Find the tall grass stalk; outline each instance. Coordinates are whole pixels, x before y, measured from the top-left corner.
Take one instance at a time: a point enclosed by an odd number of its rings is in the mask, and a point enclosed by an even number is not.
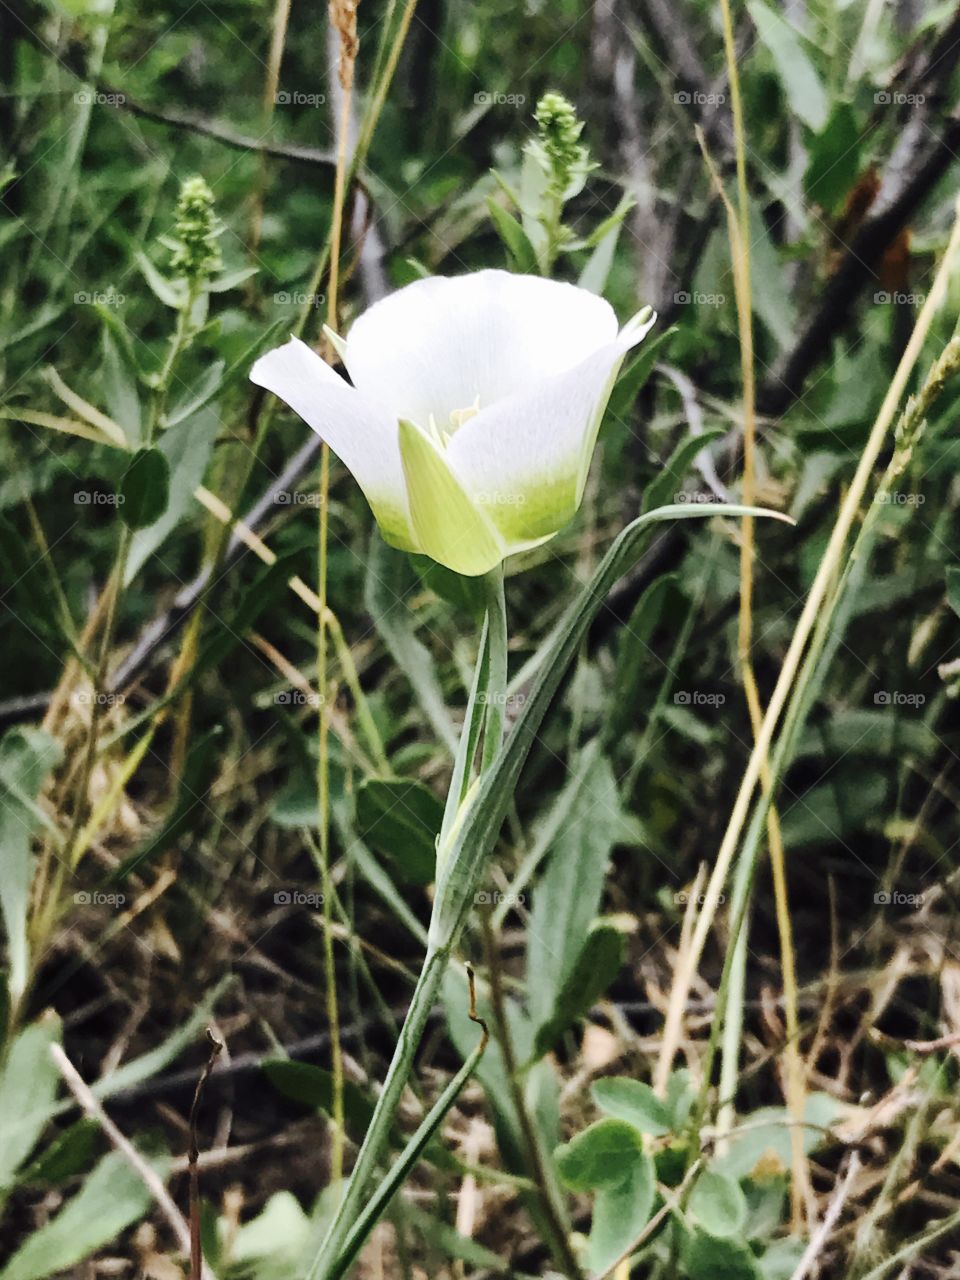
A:
[[[759,732],[746,767],[704,896],[689,948],[679,958],[669,1001],[657,1077],[669,1071],[679,1044],[687,1000],[729,871],[742,839],[761,771],[786,708],[788,729],[797,724],[807,688],[819,671],[818,663],[841,592],[833,587],[847,578],[858,548],[844,556],[846,545],[879,456],[886,443],[897,410],[943,298],[960,250],[960,211],[959,207],[945,253],[867,440],[797,624]],[[743,847],[745,856],[754,857],[767,812],[763,802],[756,807]],[[790,737],[782,734],[771,760],[771,774],[776,778],[783,766]],[[818,639],[811,650],[812,660],[801,672],[804,656],[815,631]]]

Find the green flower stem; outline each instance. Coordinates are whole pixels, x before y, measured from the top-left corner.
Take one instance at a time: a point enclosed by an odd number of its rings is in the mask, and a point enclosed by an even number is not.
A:
[[[484,1053],[488,1042],[488,1032],[486,1026],[476,1013],[472,973],[470,1018],[481,1027],[481,1039],[443,1091],[375,1192],[367,1201],[351,1228],[342,1250],[329,1274],[329,1280],[339,1280],[353,1261],[372,1229],[387,1210],[390,1202],[413,1167],[475,1069]]]
[[[308,1280],[334,1280],[349,1262],[353,1245],[362,1240],[369,1215],[366,1193],[381,1160],[402,1092],[413,1069],[417,1049],[443,978],[453,944],[429,947],[384,1084],[345,1193],[308,1276]],[[446,847],[461,822],[473,792],[470,786],[471,767],[483,729],[482,774],[497,756],[502,741],[507,673],[507,632],[502,565],[484,576],[487,605],[476,671],[459,746],[438,846],[438,875]]]
[[[368,1189],[381,1159],[401,1096],[413,1068],[415,1056],[430,1013],[437,997],[450,954],[450,948],[431,948],[427,954],[378,1100],[344,1195],[317,1255],[307,1274],[307,1280],[332,1280],[343,1273],[342,1261],[348,1242],[361,1216]]]
[[[486,690],[486,711],[481,769],[481,775],[489,769],[499,752],[502,745],[507,684],[507,647],[508,643],[503,570],[502,563],[483,578],[487,594],[487,623],[489,638],[489,671]]]
[[[566,669],[613,584],[637,557],[651,527],[659,522],[708,516],[780,515],[755,508],[718,503],[708,509],[685,505],[668,506],[639,516],[612,544],[591,582],[586,585],[550,641],[533,688],[510,735],[459,808],[446,845],[440,851],[436,893],[425,961],[379,1098],[347,1188],[317,1256],[307,1274],[307,1280],[336,1280],[346,1244],[362,1211],[365,1196],[384,1152],[389,1130],[450,957],[474,899],[474,895],[531,746]],[[495,679],[506,679],[506,631],[501,584],[488,583],[487,645],[483,645],[478,665],[490,662],[486,690],[489,695]],[[481,680],[475,681],[464,735],[471,736],[479,709],[486,704],[479,699]]]

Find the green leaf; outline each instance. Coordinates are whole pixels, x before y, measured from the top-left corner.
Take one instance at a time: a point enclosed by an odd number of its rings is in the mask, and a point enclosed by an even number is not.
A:
[[[960,617],[960,567],[949,565],[946,569],[946,595],[948,603],[955,613]]]
[[[514,269],[522,273],[536,274],[537,270],[537,261],[535,252],[521,224],[490,195],[487,202],[492,221],[497,232],[507,249]]]
[[[414,780],[406,779],[391,780],[372,778],[362,784],[357,794],[357,827],[362,839],[377,853],[390,861],[406,881],[419,885],[427,885],[434,880],[436,860],[436,841],[443,819],[443,805],[429,788]]]
[[[19,1173],[17,1181],[23,1185],[40,1184],[54,1186],[87,1170],[92,1163],[99,1141],[100,1127],[95,1119],[84,1117],[56,1137],[53,1142]]]
[[[751,515],[785,519],[776,513],[760,509],[720,503],[711,505],[706,511],[683,505],[665,507],[638,517],[613,542],[595,573],[552,634],[529,695],[512,730],[491,768],[484,774],[447,855],[437,887],[430,934],[433,946],[447,948],[454,944],[471,907],[490,852],[518,786],[520,774],[547,711],[568,666],[612,586],[640,554],[652,525],[667,521],[718,515],[734,516]]]
[[[200,1000],[185,1023],[178,1028],[157,1046],[123,1064],[91,1085],[91,1090],[98,1099],[103,1100],[133,1088],[157,1074],[177,1058],[186,1047],[196,1044],[211,1016],[221,995],[232,986],[235,980],[232,975],[227,975]]]
[[[364,595],[366,607],[388,651],[413,686],[422,710],[436,733],[453,757],[456,753],[457,739],[431,654],[416,636],[412,615],[404,600],[417,583],[406,554],[387,546],[374,529],[367,561],[368,569]]]
[[[676,325],[671,327],[653,338],[649,337],[644,340],[636,357],[621,370],[608,404],[607,415],[615,419],[622,419],[628,416],[637,397],[653,371],[657,361],[665,356],[667,348],[678,331]]]
[[[257,1217],[238,1227],[230,1252],[231,1264],[243,1273],[255,1276],[257,1280],[284,1280],[292,1274],[301,1274],[304,1269],[301,1264],[304,1253],[315,1231],[311,1221],[294,1195],[288,1191],[281,1191],[273,1194]]]
[[[554,1158],[559,1176],[570,1190],[580,1192],[619,1185],[629,1174],[634,1162],[643,1155],[642,1136],[634,1126],[618,1119],[608,1118],[597,1121],[554,1152]]]
[[[649,673],[654,656],[649,644],[655,630],[661,623],[669,600],[674,597],[679,578],[677,574],[667,574],[655,579],[646,587],[634,607],[629,620],[619,638],[616,672],[613,683],[617,695],[613,705],[608,708],[605,738],[608,743],[616,744],[626,732],[636,728],[639,702],[645,673]],[[649,707],[645,707],[642,712],[644,719],[649,712]]]
[[[330,1115],[333,1107],[333,1078],[331,1072],[316,1065],[291,1059],[277,1059],[264,1060],[262,1068],[270,1083],[285,1097]],[[362,1140],[373,1113],[373,1106],[359,1086],[345,1080],[343,1089],[344,1118],[348,1132],[353,1140]]]
[[[603,295],[614,259],[622,228],[623,220],[636,201],[629,194],[622,197],[617,209],[606,219],[598,230],[599,234],[589,258],[580,273],[578,285],[598,295]]]
[[[61,1041],[61,1026],[59,1018],[50,1015],[24,1029],[11,1044],[0,1078],[0,1122],[3,1140],[0,1144],[0,1191],[15,1183],[18,1168],[31,1153],[55,1110],[59,1073],[50,1053],[50,1046]]]
[[[586,976],[572,977],[601,902],[606,872],[613,846],[622,828],[622,810],[616,779],[610,764],[595,741],[581,754],[579,770],[581,803],[573,807],[552,848],[547,867],[536,890],[528,933],[527,970],[531,1016],[537,1025],[547,1025],[557,1016],[561,991],[571,982],[574,989]]]
[[[135,447],[141,439],[142,421],[140,398],[137,382],[137,371],[126,348],[119,343],[111,330],[104,325],[101,335],[102,352],[101,379],[104,401],[109,417],[122,427],[128,441]]]
[[[139,449],[133,456],[121,480],[119,491],[120,504],[119,513],[128,527],[134,530],[142,529],[160,519],[167,507],[170,477],[170,469],[167,457],[157,448]]]
[[[28,980],[29,962],[27,918],[33,864],[30,841],[35,829],[48,820],[36,804],[36,797],[48,773],[60,761],[61,749],[57,742],[42,730],[25,727],[10,730],[0,741],[0,861],[3,869],[0,875],[0,907],[6,932],[9,970],[8,987],[11,996],[16,1000],[23,994]]]
[[[667,502],[681,500],[679,493],[684,480],[696,456],[725,434],[722,429],[716,428],[694,435],[687,436],[677,445],[669,459],[649,486],[644,496],[644,510],[651,510]]]
[[[169,428],[160,436],[157,447],[166,459],[169,469],[168,505],[159,518],[134,534],[128,558],[125,576],[125,586],[133,581],[145,561],[158,549],[177,526],[195,508],[194,491],[202,482],[213,448],[219,425],[219,416],[210,408]]]
[[[750,1176],[758,1165],[778,1165],[785,1170],[790,1169],[792,1154],[791,1131],[788,1112],[783,1108],[769,1107],[750,1113],[749,1124],[731,1138],[729,1149],[712,1163],[714,1168],[737,1180]],[[825,1093],[813,1093],[807,1096],[804,1114],[803,1149],[807,1154],[824,1143],[826,1136],[821,1130],[828,1129],[841,1113],[841,1104]]]
[[[255,266],[248,266],[229,271],[207,282],[206,288],[209,293],[218,293],[230,291],[257,274],[259,268]]]
[[[645,1083],[624,1077],[610,1077],[595,1081],[591,1091],[595,1103],[607,1114],[630,1124],[644,1134],[659,1136],[669,1133],[672,1127],[672,1118],[669,1104],[656,1095],[651,1087]]]
[[[75,1266],[96,1250],[115,1241],[119,1235],[146,1213],[151,1203],[151,1195],[120,1153],[110,1153],[99,1164],[78,1192],[55,1217],[30,1235],[0,1274],[0,1280],[39,1280]]]
[[[625,1177],[616,1185],[601,1188],[596,1195],[589,1238],[588,1260],[592,1272],[602,1271],[611,1266],[629,1247],[648,1223],[652,1212],[656,1194],[656,1182],[654,1164],[649,1154],[639,1151],[631,1158]]]
[[[224,360],[216,360],[209,365],[195,385],[190,388],[171,408],[165,416],[167,430],[191,417],[217,395],[223,383],[226,365]]]
[[[740,1241],[712,1236],[701,1230],[694,1230],[685,1235],[681,1251],[681,1258],[685,1276],[690,1280],[762,1280],[762,1275],[755,1258],[748,1246]]]
[[[747,7],[756,27],[760,39],[770,53],[791,109],[809,127],[818,132],[825,126],[828,113],[828,100],[818,73],[806,51],[805,43],[791,25],[760,0],[747,0]]]
[[[591,929],[572,969],[555,997],[553,1009],[548,1019],[538,1029],[535,1041],[535,1056],[540,1057],[551,1049],[574,1023],[586,1014],[598,998],[605,993],[614,980],[623,963],[624,943],[620,931],[609,924],[598,923]]]
[[[156,297],[165,305],[177,310],[181,309],[186,301],[186,289],[182,281],[173,282],[165,277],[155,266],[143,251],[139,250],[135,254],[135,258],[147,284]]]
[[[805,193],[810,203],[818,205],[827,213],[834,212],[851,187],[851,175],[860,173],[861,163],[862,135],[853,108],[849,103],[839,102],[834,104],[828,122],[810,146],[808,162],[803,181]]]
[[[697,1179],[691,1191],[687,1207],[688,1216],[695,1220],[703,1230],[716,1237],[734,1237],[742,1234],[747,1218],[747,1201],[739,1183],[733,1178],[713,1169],[707,1169]]]

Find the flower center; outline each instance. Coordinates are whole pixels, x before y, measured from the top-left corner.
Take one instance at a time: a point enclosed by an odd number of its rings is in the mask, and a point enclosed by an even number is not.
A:
[[[472,405],[450,412],[448,425],[444,428],[439,427],[433,414],[429,414],[428,425],[429,433],[439,448],[446,448],[451,438],[462,425],[478,414],[480,410],[480,398],[478,393]]]

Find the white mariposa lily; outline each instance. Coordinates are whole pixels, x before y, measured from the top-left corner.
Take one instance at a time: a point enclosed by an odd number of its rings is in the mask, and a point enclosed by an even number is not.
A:
[[[656,316],[647,307],[620,330],[613,308],[599,296],[568,284],[496,270],[485,270],[459,277],[422,279],[401,289],[364,312],[336,345],[353,383],[352,387],[305,344],[296,338],[256,360],[250,376],[255,383],[277,394],[326,441],[358,480],[388,543],[423,555],[470,577],[489,571],[509,555],[546,542],[566,524],[580,505],[601,419],[623,358],[651,328]]]

